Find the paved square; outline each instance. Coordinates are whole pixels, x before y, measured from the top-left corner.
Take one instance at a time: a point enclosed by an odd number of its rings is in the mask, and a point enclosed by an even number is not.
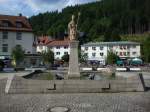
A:
[[[48,110],[53,107],[58,107],[58,106],[62,107],[66,107],[70,109],[70,112],[150,112],[150,93],[149,91],[145,92],[141,92],[123,93],[103,93],[83,94],[4,94],[4,89],[3,91],[6,81],[7,80],[0,80],[1,84],[0,85],[0,112],[49,112]],[[147,80],[146,83],[148,85],[150,84],[150,80]]]

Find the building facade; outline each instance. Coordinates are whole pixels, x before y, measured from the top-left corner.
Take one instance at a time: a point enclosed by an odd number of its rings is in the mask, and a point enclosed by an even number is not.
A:
[[[19,16],[12,16],[4,15],[0,15],[0,59],[11,59],[11,53],[13,48],[17,45],[23,46],[22,47],[25,52],[25,54],[30,54],[35,53],[35,48],[33,47],[34,39],[34,34],[33,34],[31,26],[28,21],[27,18],[21,15]]]
[[[70,54],[70,50],[69,43],[70,41],[69,40],[65,40],[61,41],[62,40],[55,40],[57,41],[52,41],[52,42],[48,44],[48,48],[52,50],[54,52],[54,56],[56,60],[60,60],[62,57],[63,56],[66,54]]]
[[[141,56],[140,51],[140,43],[135,42],[131,42],[122,41],[118,42],[105,42],[89,43],[85,44],[81,46],[81,51],[87,55],[89,61],[99,61],[101,65],[102,64],[105,65],[106,63],[106,59],[108,55],[109,52],[111,51],[118,55],[121,59],[125,60],[139,57]]]
[[[66,54],[70,54],[70,49],[69,45],[70,41],[68,39],[60,40],[53,40],[51,39],[47,36],[42,36],[44,37],[40,37],[38,40],[38,42],[36,50],[37,53],[47,52],[48,50],[52,50],[54,54],[54,58],[57,60],[60,60],[62,57],[63,56]]]
[[[46,36],[41,36],[43,37],[38,37],[37,41],[36,50],[37,53],[47,52],[48,50],[48,44],[54,40],[50,39],[50,37]]]

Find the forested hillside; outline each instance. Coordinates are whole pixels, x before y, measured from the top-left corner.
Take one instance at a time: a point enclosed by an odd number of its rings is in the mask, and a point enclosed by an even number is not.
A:
[[[36,15],[29,18],[31,24],[36,35],[51,35],[55,38],[62,38],[65,32],[67,32],[67,27],[68,23],[71,19],[71,15],[75,13],[76,17],[78,12],[81,12],[81,14],[78,28],[80,32],[85,32],[86,36],[86,40],[84,38],[84,41],[114,41],[121,40],[120,35],[128,34],[132,35],[133,34],[142,34],[146,32],[150,31],[150,0],[101,0],[100,2],[96,2],[82,5],[79,5],[68,7],[62,10],[62,12],[54,11],[56,12],[48,12]]]

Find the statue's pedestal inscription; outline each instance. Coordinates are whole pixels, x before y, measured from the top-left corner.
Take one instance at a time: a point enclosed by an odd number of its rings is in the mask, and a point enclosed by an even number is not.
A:
[[[78,47],[79,41],[76,41],[74,40],[70,42],[70,51],[69,64],[68,77],[66,78],[80,78],[80,73],[78,61]]]

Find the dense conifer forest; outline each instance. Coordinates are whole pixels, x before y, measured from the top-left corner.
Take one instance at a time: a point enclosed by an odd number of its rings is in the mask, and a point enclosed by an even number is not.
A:
[[[36,35],[51,35],[52,37],[61,39],[67,31],[67,27],[68,23],[71,19],[71,15],[74,14],[77,16],[78,12],[81,12],[78,29],[79,32],[83,32],[85,34],[86,38],[84,38],[84,42],[89,41],[117,41],[121,39],[120,35],[131,34],[129,35],[138,34],[142,34],[146,32],[150,31],[150,0],[102,0],[100,1],[81,5],[71,6],[65,8],[60,12],[56,11],[52,12],[47,12],[36,15],[29,18],[31,24]]]

